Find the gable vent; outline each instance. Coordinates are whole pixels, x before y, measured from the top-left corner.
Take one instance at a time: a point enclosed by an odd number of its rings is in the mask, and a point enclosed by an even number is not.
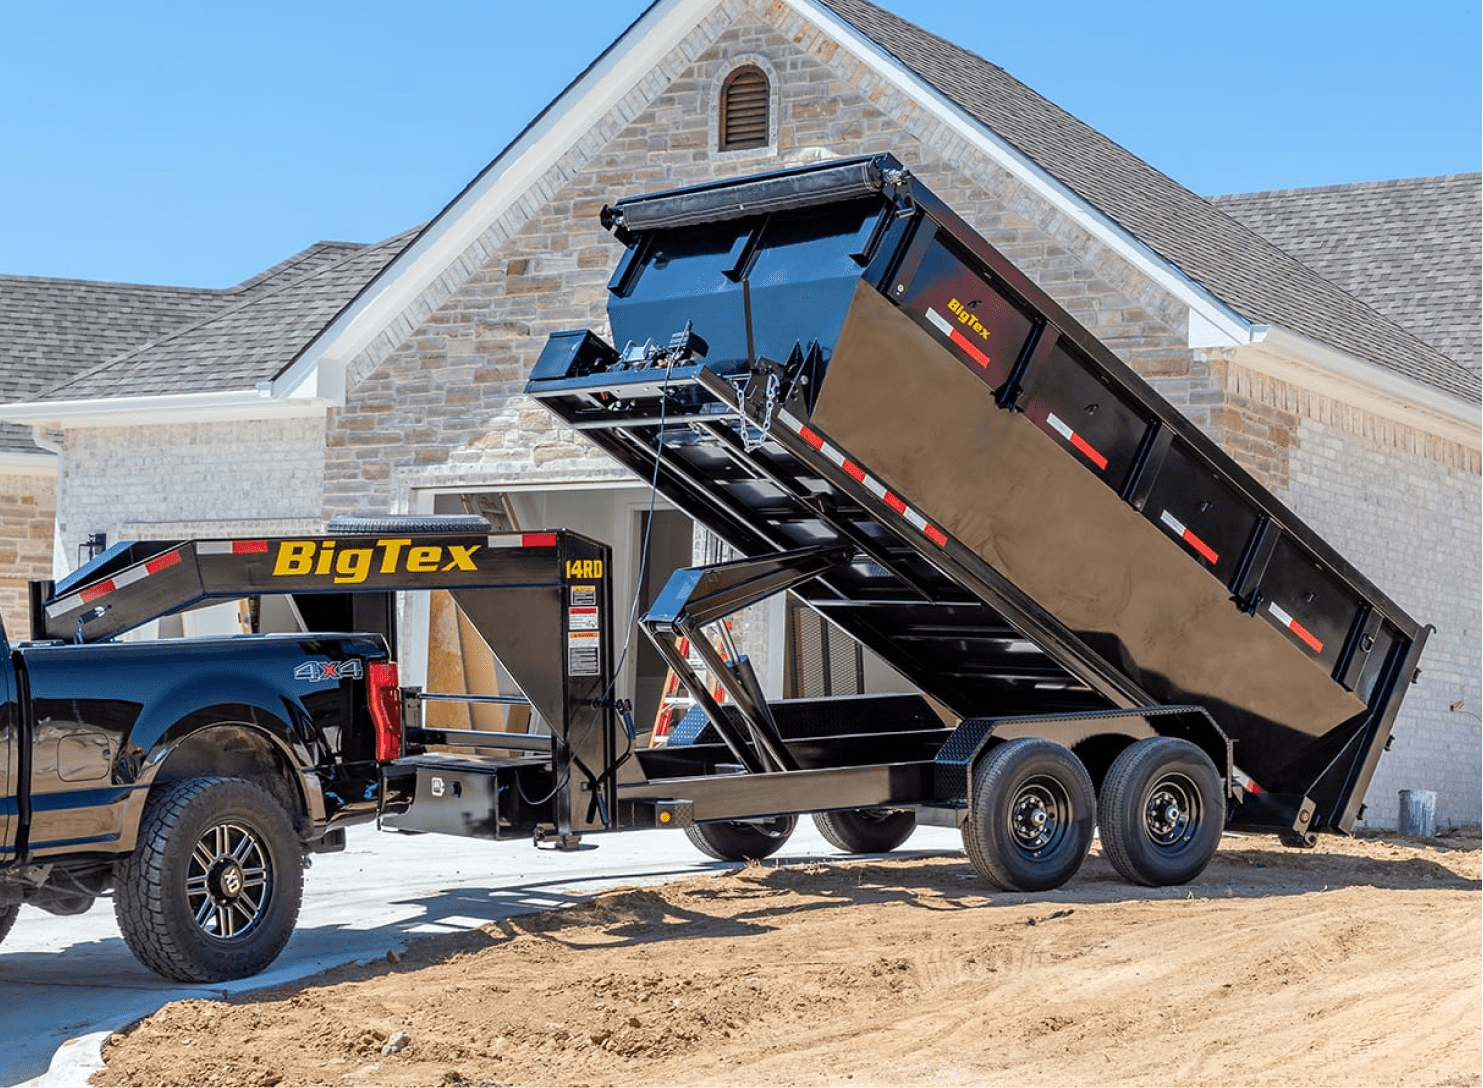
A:
[[[764,147],[769,144],[769,117],[770,89],[767,76],[756,66],[743,66],[732,73],[722,87],[720,107],[720,132],[719,149],[725,151]]]

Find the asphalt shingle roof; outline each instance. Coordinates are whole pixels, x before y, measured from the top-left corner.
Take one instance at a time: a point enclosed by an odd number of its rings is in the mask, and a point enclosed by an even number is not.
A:
[[[167,395],[187,391],[201,393],[249,389],[285,369],[329,322],[397,255],[416,233],[409,231],[376,245],[333,244],[324,251],[310,250],[244,285],[233,303],[195,322],[47,388],[35,399],[48,401]]]
[[[1455,362],[1477,373],[1483,356],[1483,174],[1468,174],[1210,197],[1219,209],[1257,231],[1325,278],[1410,331]]]
[[[31,401],[42,389],[156,339],[171,330],[200,319],[221,308],[227,293],[223,291],[0,275],[0,400]],[[28,427],[0,424],[0,451],[36,453]]]
[[[819,0],[957,105],[1230,308],[1254,323],[1280,326],[1365,359],[1417,381],[1475,402],[1480,401],[1480,377],[1329,281],[1274,243],[1176,182],[1013,78],[1003,69],[864,0]]]

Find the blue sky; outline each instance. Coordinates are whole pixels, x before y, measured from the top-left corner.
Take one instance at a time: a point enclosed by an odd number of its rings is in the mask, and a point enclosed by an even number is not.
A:
[[[432,217],[644,9],[647,0],[109,0],[0,0],[0,273],[210,287],[229,287],[320,239],[373,242]],[[876,0],[904,17],[981,54],[1196,192],[1211,194],[1478,171],[1480,167],[1480,9],[1477,0],[1416,0],[1404,6],[1337,0],[1242,0],[1241,4],[1088,0]]]

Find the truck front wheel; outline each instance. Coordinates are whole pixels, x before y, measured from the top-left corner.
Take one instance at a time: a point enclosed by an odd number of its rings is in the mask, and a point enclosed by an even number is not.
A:
[[[1180,738],[1156,737],[1142,740],[1125,749],[1109,768],[1098,802],[1098,815],[1103,849],[1116,870],[1131,883],[1148,886],[1172,886],[1186,883],[1201,874],[1213,857],[1223,833],[1225,812],[1222,778],[1207,754],[1197,746]]]
[[[1095,815],[1095,794],[1088,772],[1072,752],[1064,746],[1042,738],[1021,738],[1003,742],[975,763],[970,813],[962,829],[966,853],[979,875],[1005,891],[1032,892],[1058,888],[1078,872],[1091,846]]]
[[[257,785],[239,779],[211,778],[186,780],[167,785],[147,801],[137,849],[118,867],[114,909],[126,942],[142,964],[164,977],[189,982],[210,982],[247,977],[260,972],[276,959],[292,934],[302,897],[303,855],[287,813],[273,797]]]
[[[796,816],[787,815],[754,822],[748,821],[721,821],[698,823],[686,828],[685,833],[695,847],[708,856],[723,861],[757,860],[772,855],[786,843],[796,827]]]

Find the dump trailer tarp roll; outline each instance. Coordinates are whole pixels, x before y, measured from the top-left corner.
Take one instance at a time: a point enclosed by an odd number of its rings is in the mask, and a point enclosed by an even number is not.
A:
[[[850,546],[856,559],[793,591],[961,717],[1064,713],[1163,705],[1200,705],[1231,741],[1243,805],[1236,824],[1350,830],[1422,648],[1425,631],[888,155],[834,165],[839,177],[882,178],[874,191],[842,186],[831,200],[802,190],[787,203],[787,173],[624,201],[618,207],[653,207],[654,219],[608,219],[628,248],[610,284],[609,319],[619,351],[587,332],[560,333],[549,342],[526,390],[746,556],[817,546]],[[780,195],[763,213],[746,208],[749,185]]]

